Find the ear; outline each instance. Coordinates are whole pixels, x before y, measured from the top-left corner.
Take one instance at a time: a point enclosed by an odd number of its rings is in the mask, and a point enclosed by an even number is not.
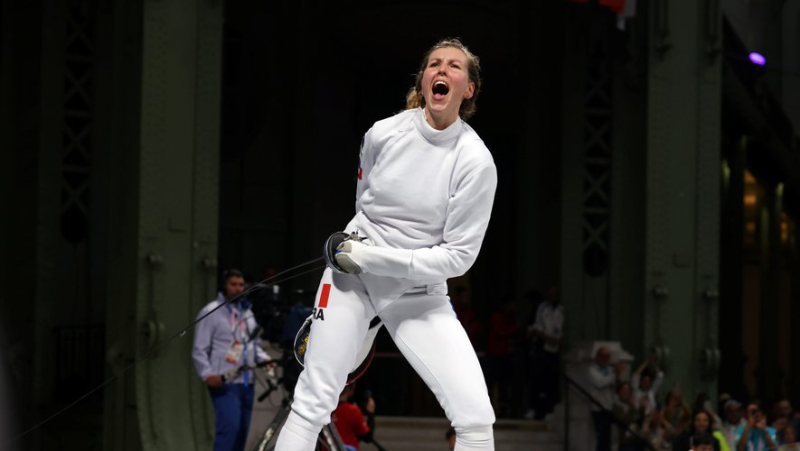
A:
[[[474,82],[470,82],[468,85],[467,89],[464,96],[465,99],[469,99],[473,97],[475,88],[475,86]]]

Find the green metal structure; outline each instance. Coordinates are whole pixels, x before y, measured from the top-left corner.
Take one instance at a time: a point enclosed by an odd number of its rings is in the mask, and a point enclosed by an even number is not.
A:
[[[564,86],[565,114],[563,135],[561,277],[568,316],[567,332],[570,342],[598,339],[619,340],[640,360],[655,351],[667,373],[667,386],[681,380],[681,388],[688,394],[703,392],[714,394],[720,356],[716,340],[719,293],[719,239],[721,80],[721,13],[718,2],[657,2],[642,6],[648,24],[637,21],[627,35],[628,62],[621,59],[611,51],[614,16],[575,16],[569,25],[567,46],[584,50],[566,53]]]
[[[182,329],[217,292],[218,260],[255,267],[271,257],[286,268],[315,255],[332,219],[348,218],[351,210],[328,211],[351,186],[350,174],[328,183],[329,167],[342,162],[347,139],[384,109],[370,97],[381,81],[364,84],[340,69],[340,55],[308,55],[320,38],[301,4],[260,5],[259,14],[271,14],[259,45],[226,35],[223,0],[61,0],[53,2],[3,2],[0,11],[0,200],[6,214],[0,224],[0,353],[4,380],[13,382],[18,428],[29,427],[113,376],[118,378],[68,412],[18,442],[19,449],[208,450],[215,426],[207,391],[195,374],[190,355],[192,331],[156,348]],[[799,142],[790,121],[780,116],[780,76],[750,72],[727,61],[723,50],[725,27],[720,0],[639,2],[637,16],[621,34],[614,14],[596,5],[545,6],[535,2],[466,2],[468,14],[487,11],[475,34],[492,41],[496,24],[517,20],[496,40],[508,40],[494,59],[512,82],[521,81],[518,123],[496,116],[483,123],[513,125],[484,134],[510,146],[496,150],[498,162],[517,179],[502,186],[510,196],[497,202],[519,211],[494,219],[491,227],[517,236],[492,237],[472,278],[482,290],[511,284],[516,292],[558,284],[566,307],[566,347],[591,339],[617,340],[639,360],[654,351],[667,374],[666,388],[679,385],[690,402],[698,393],[745,392],[721,377],[732,375],[768,401],[798,390],[800,335],[787,333],[800,319],[800,269],[796,220],[800,187]],[[260,94],[270,102],[255,130],[232,127],[233,149],[221,149],[223,44],[230,44],[231,79],[268,84]],[[359,42],[366,54],[386,49],[371,36],[420,3],[376,2],[373,9],[350,1],[334,18],[348,26],[336,42]],[[545,14],[564,27],[554,46],[536,52],[560,67],[543,69],[527,55],[551,37],[548,29],[529,30],[526,24]],[[337,134],[309,133],[308,122],[327,117]],[[231,178],[229,204],[220,205],[221,174]],[[246,85],[226,91],[238,106],[250,95]],[[767,43],[780,48],[780,33],[769,29]],[[494,309],[494,297],[475,307],[482,314]],[[220,244],[221,228],[237,238]],[[371,21],[374,11],[384,11],[385,22]],[[231,117],[238,121],[252,112],[244,108]],[[235,72],[244,67],[256,68],[237,79]],[[239,7],[235,18],[252,27]],[[242,62],[248,58],[265,58],[250,67]],[[337,92],[319,101],[320,92]],[[769,13],[781,10],[773,0]]]
[[[3,146],[16,152],[3,152],[3,201],[18,220],[2,225],[5,294],[2,312],[7,339],[3,355],[20,355],[10,359],[10,373],[23,383],[16,398],[20,406],[31,406],[19,416],[19,427],[29,426],[110,377],[119,377],[70,411],[19,442],[24,449],[51,449],[67,445],[76,449],[209,449],[213,436],[213,418],[208,397],[191,364],[192,331],[145,357],[149,350],[183,328],[217,292],[218,178],[222,41],[222,1],[121,2],[68,0],[56,3],[3,5],[3,110]],[[12,266],[11,255],[25,256]],[[135,371],[124,371],[136,361]]]

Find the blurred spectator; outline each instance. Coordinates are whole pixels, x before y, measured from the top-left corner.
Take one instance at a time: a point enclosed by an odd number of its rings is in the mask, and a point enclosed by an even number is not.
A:
[[[656,404],[656,394],[663,382],[664,374],[657,366],[655,355],[651,352],[645,361],[637,368],[632,377],[633,394],[635,402],[638,407],[644,408],[646,415]],[[652,366],[652,373],[648,370],[648,366]],[[652,375],[655,374],[655,379]]]
[[[563,332],[564,312],[563,306],[559,301],[559,290],[555,287],[551,287],[548,291],[547,299],[538,305],[533,323],[528,325],[526,334],[531,344],[530,348],[529,361],[531,365],[532,384],[531,391],[531,405],[533,409],[533,418],[539,420],[544,419],[546,415],[552,412],[556,402],[559,376],[559,357],[561,340]]]
[[[697,412],[703,410],[709,415],[711,422],[711,430],[716,431],[722,431],[722,420],[715,412],[711,401],[709,397],[706,393],[699,393],[696,398],[692,407],[692,411],[696,413]]]
[[[730,451],[727,442],[723,434],[719,431],[713,429],[712,422],[712,416],[705,409],[700,409],[695,412],[690,428],[675,439],[673,445],[673,450],[682,450],[695,449],[695,445],[697,441],[698,436],[704,434],[711,434],[714,438],[713,447],[714,451]]]
[[[710,451],[714,450],[715,438],[711,435],[707,433],[702,433],[695,436],[693,443],[691,448],[686,448],[694,451]]]
[[[783,432],[779,437],[782,444],[778,447],[778,451],[800,451],[800,445],[797,441],[797,436],[796,432],[794,428],[785,428]]]
[[[544,296],[540,291],[535,289],[525,292],[524,297],[527,303],[526,306],[527,317],[525,321],[526,326],[524,330],[527,346],[525,350],[527,359],[526,374],[527,389],[526,398],[527,403],[525,407],[526,411],[524,418],[529,420],[534,419],[536,399],[539,389],[536,380],[539,373],[537,358],[542,346],[542,342],[537,337],[530,334],[529,329],[535,324],[538,308],[544,301]]]
[[[527,403],[524,418],[529,420],[534,419],[537,400],[540,390],[537,379],[539,376],[540,371],[538,367],[538,356],[541,351],[543,346],[541,340],[537,337],[529,332],[531,328],[536,322],[537,312],[539,307],[544,301],[544,297],[540,291],[536,290],[530,290],[523,295],[527,302],[528,314],[525,324],[526,324],[525,332],[527,340],[527,356],[526,376],[528,392],[526,397]]]
[[[758,451],[772,449],[776,447],[777,439],[775,429],[767,425],[766,417],[757,404],[750,404],[747,408],[747,421],[744,425],[737,428],[735,438],[737,451]]]
[[[471,294],[470,289],[462,285],[457,285],[450,296],[452,305],[457,317],[462,324],[474,348],[478,350],[480,334],[483,332],[483,327],[478,320],[471,303]]]
[[[455,450],[456,440],[456,433],[454,428],[450,427],[446,433],[445,438],[448,444],[448,449],[449,451],[453,451]]]
[[[643,449],[637,436],[633,434],[640,421],[640,415],[645,411],[636,406],[631,385],[629,382],[623,382],[618,385],[616,399],[612,408],[612,413],[616,421],[619,428],[619,438],[618,451],[639,451]]]
[[[731,449],[736,449],[737,442],[736,437],[736,430],[740,427],[746,426],[746,421],[743,417],[743,412],[741,403],[733,399],[730,399],[725,402],[723,409],[724,420],[721,430],[728,444]]]
[[[731,395],[727,392],[723,392],[718,394],[718,400],[717,411],[723,416],[723,420],[724,418],[725,405],[729,400],[733,399]]]
[[[508,416],[510,412],[509,403],[512,389],[511,378],[513,374],[512,369],[513,338],[517,330],[516,317],[516,307],[513,297],[508,296],[504,299],[501,309],[495,312],[490,319],[487,344],[487,361],[486,375],[489,392],[498,415]]]
[[[675,388],[667,395],[666,405],[663,411],[664,418],[672,425],[674,436],[668,439],[672,439],[676,436],[681,434],[688,429],[692,419],[692,410],[684,398],[682,390]]]
[[[358,450],[360,441],[371,442],[375,426],[374,422],[375,404],[374,400],[370,395],[365,404],[366,417],[362,412],[360,408],[355,404],[350,401],[355,391],[355,384],[345,385],[345,387],[339,398],[339,403],[332,415],[332,420],[340,436],[348,451]]]
[[[775,419],[772,424],[772,427],[780,434],[785,428],[790,427],[794,430],[796,436],[798,431],[800,431],[800,422],[795,416],[791,402],[786,397],[776,402],[773,408],[774,417]]]
[[[673,435],[673,429],[671,424],[664,419],[662,412],[659,406],[655,406],[645,418],[642,424],[641,431],[645,438],[648,439],[654,450],[660,450],[667,451],[672,450],[671,441],[666,438]]]
[[[614,388],[620,380],[620,375],[624,369],[623,364],[618,364],[612,368],[610,364],[611,358],[610,350],[605,346],[600,346],[595,353],[595,361],[589,368],[589,379],[591,383],[590,394],[601,406],[592,403],[592,416],[595,430],[596,446],[596,451],[610,451],[610,440],[612,415],[610,410],[613,404]]]

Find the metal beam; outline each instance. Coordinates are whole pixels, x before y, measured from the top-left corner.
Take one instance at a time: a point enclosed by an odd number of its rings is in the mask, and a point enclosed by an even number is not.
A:
[[[107,223],[110,245],[107,258],[110,266],[107,322],[108,360],[114,371],[118,371],[191,322],[202,307],[215,296],[217,268],[219,138],[222,52],[222,1],[182,0],[165,2],[145,1],[135,4],[119,1],[113,10],[114,26],[106,32],[113,44],[107,58],[116,83],[111,86],[103,111],[110,115],[105,141],[117,158],[104,161],[110,213]],[[104,449],[136,449],[157,450],[210,448],[213,437],[213,416],[207,391],[196,375],[191,360],[192,331],[140,362],[134,371],[126,374],[106,392]]]
[[[679,382],[686,393],[704,392],[714,395],[719,353],[717,349],[718,269],[720,158],[720,114],[721,65],[719,50],[721,17],[718,3],[710,0],[696,3],[659,0],[650,7],[651,39],[648,96],[645,272],[645,342],[656,350],[667,370],[667,386]],[[680,33],[673,33],[678,23],[682,24]]]

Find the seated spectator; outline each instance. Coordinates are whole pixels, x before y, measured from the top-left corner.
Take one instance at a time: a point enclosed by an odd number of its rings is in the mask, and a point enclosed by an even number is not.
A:
[[[646,415],[656,404],[656,400],[655,395],[659,389],[663,381],[664,373],[658,368],[654,354],[650,353],[647,358],[638,368],[634,373],[632,377],[633,394],[636,405],[640,407],[644,407]],[[648,371],[648,366],[651,366],[653,373]],[[655,378],[652,377],[655,373]]]
[[[793,428],[786,428],[778,437],[782,444],[778,447],[778,451],[800,451],[800,443],[797,443],[797,434]]]
[[[766,417],[757,404],[750,404],[747,408],[747,421],[744,425],[737,428],[735,438],[737,451],[758,451],[776,448],[777,438],[775,429],[767,425]]]
[[[737,442],[736,439],[736,431],[741,425],[742,427],[747,423],[743,416],[742,404],[733,399],[729,399],[724,404],[723,410],[724,418],[721,430],[728,444],[731,449],[736,449]]]
[[[666,401],[666,405],[663,411],[663,416],[673,427],[673,436],[669,437],[670,441],[687,430],[691,423],[692,417],[692,410],[684,398],[682,391],[679,388],[675,388],[669,392]]]
[[[706,392],[698,394],[692,407],[692,412],[697,412],[703,409],[710,416],[711,422],[711,430],[721,431],[723,422],[721,418],[718,416],[713,408],[713,404]]]
[[[375,403],[371,396],[368,399],[365,408],[367,413],[366,418],[358,406],[350,401],[355,391],[355,384],[350,384],[345,387],[339,398],[339,402],[338,406],[332,415],[332,420],[340,436],[348,451],[358,450],[360,441],[371,442],[375,425],[374,421]]]
[[[605,346],[600,346],[595,353],[595,362],[589,368],[589,379],[591,383],[590,394],[601,406],[592,403],[591,410],[594,425],[597,451],[610,451],[611,422],[612,418],[610,410],[613,405],[614,386],[620,381],[620,375],[624,370],[624,365],[618,364],[612,368],[610,364],[611,356],[610,350]]]
[[[673,450],[684,450],[693,449],[698,436],[704,434],[710,434],[714,439],[713,447],[714,451],[730,451],[724,436],[721,432],[713,429],[711,415],[705,410],[700,409],[694,413],[692,424],[689,429],[676,438],[673,443]]]
[[[795,436],[800,430],[800,423],[794,414],[792,405],[788,398],[783,398],[776,402],[773,409],[775,419],[772,424],[772,426],[780,435],[786,427],[790,427],[794,430]]]
[[[673,435],[673,428],[671,424],[664,419],[662,412],[658,405],[651,409],[649,414],[645,418],[642,424],[641,431],[642,435],[647,439],[655,450],[672,450],[671,442],[667,437]]]
[[[686,448],[695,451],[711,451],[714,449],[714,445],[715,441],[714,437],[707,433],[703,433],[697,435],[694,439],[691,448]]]
[[[785,428],[782,434],[780,434],[779,439],[781,441],[781,445],[778,447],[778,451],[800,451],[800,443],[797,442],[797,435],[794,428]]]
[[[631,383],[623,382],[618,386],[616,399],[612,408],[612,413],[617,422],[619,430],[619,440],[618,451],[639,451],[644,449],[635,433],[640,420],[640,413],[644,413],[644,409],[640,409],[635,405],[632,393]]]

